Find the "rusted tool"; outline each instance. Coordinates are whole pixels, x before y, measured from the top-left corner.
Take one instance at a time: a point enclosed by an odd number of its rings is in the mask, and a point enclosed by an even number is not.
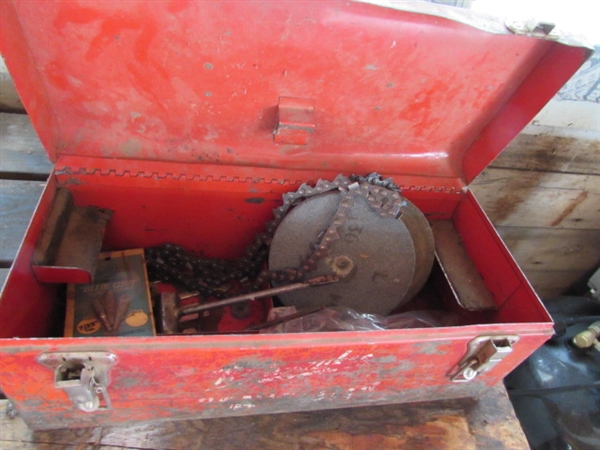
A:
[[[295,313],[265,322],[257,325],[251,326],[245,329],[245,331],[256,331],[271,327],[291,320],[310,315],[323,310],[326,307],[322,306],[317,307],[299,311]]]
[[[249,301],[281,294],[315,286],[320,286],[337,282],[340,278],[336,275],[323,275],[305,281],[244,294],[218,301],[185,307],[180,309],[177,304],[177,294],[170,292],[161,294],[161,301],[158,309],[159,319],[158,324],[160,331],[164,334],[173,334],[178,333],[178,323],[180,318],[184,316],[216,308],[233,305]]]

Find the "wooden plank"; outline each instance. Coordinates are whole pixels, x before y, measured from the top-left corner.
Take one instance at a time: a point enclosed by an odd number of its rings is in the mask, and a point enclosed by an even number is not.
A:
[[[37,135],[32,126],[28,116],[20,114],[13,114],[1,113],[0,118],[0,147],[1,151],[0,164],[0,178],[12,178],[45,180],[53,167]]]
[[[7,268],[0,268],[0,292],[1,292],[4,285],[8,276],[9,270],[11,269]]]
[[[41,182],[33,181],[0,180],[0,267],[9,267],[15,256],[31,218],[45,184]]]
[[[546,300],[563,294],[569,290],[574,285],[579,282],[587,275],[589,275],[589,271],[573,271],[567,270],[553,271],[531,270],[525,272],[526,276],[540,298]]]
[[[578,271],[583,273],[600,265],[600,230],[543,229],[539,228],[515,227],[498,227],[497,230],[524,272],[535,271]]]
[[[529,449],[503,384],[488,389],[479,399],[461,399],[405,405],[393,405],[300,413],[295,413],[199,420],[175,421],[135,426],[109,427],[74,430],[30,431],[20,419],[1,418],[2,443],[10,443],[6,448],[35,448],[26,446],[18,447],[13,444],[43,443],[50,445],[75,445],[82,449],[93,444],[98,449],[119,448],[168,449],[255,449],[274,450],[295,448],[372,450],[381,448],[440,449]],[[6,401],[0,401],[0,407],[5,407]]]
[[[15,442],[0,440],[0,449],[5,450],[113,450],[109,447],[88,445],[70,445],[60,444],[38,443]]]
[[[561,130],[554,130],[549,127],[535,127],[539,129],[537,134],[520,133],[491,165],[491,167],[529,170],[563,172],[567,173],[600,175],[600,141],[597,133],[577,133],[573,132],[561,133]]]
[[[16,447],[10,447],[8,443],[15,444],[35,443],[39,444],[43,443],[55,445],[65,445],[69,444],[74,445],[98,444],[101,436],[101,428],[77,429],[69,429],[42,431],[34,431],[28,428],[26,424],[19,417],[11,418],[5,412],[8,404],[8,400],[0,400],[0,428],[1,432],[0,436],[1,448],[18,448]]]
[[[3,59],[0,56],[0,111],[6,111],[17,112],[24,113],[24,107],[16,90],[11,76],[8,71]]]
[[[489,168],[482,172],[472,184],[471,189],[492,221],[497,226],[538,227],[547,228],[600,229],[600,175],[580,175],[545,172],[530,172],[521,170]]]

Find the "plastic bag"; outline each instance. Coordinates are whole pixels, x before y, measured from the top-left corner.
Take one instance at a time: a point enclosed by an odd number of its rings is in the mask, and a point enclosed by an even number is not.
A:
[[[287,321],[278,324],[261,330],[261,333],[289,333],[312,332],[345,331],[367,331],[412,328],[424,328],[458,325],[456,314],[440,311],[411,311],[386,317],[370,314],[363,314],[346,307],[332,307],[323,309],[314,313]]]

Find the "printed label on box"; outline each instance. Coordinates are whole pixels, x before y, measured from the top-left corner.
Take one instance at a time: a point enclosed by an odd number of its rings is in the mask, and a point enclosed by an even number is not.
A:
[[[69,284],[67,294],[67,311],[65,325],[65,337],[130,336],[155,336],[155,329],[143,249],[130,250],[101,253],[93,284]]]

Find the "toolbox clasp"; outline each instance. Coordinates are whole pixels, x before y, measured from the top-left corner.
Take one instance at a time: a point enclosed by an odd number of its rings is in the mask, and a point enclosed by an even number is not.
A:
[[[116,355],[108,352],[59,352],[55,353],[43,353],[36,358],[38,362],[54,371],[54,388],[63,389],[77,409],[86,412],[91,412],[110,409],[112,406],[107,389],[110,383],[109,373],[110,369],[116,362]]]
[[[499,336],[479,336],[469,342],[467,352],[461,360],[450,373],[450,377],[453,382],[468,382],[473,380],[480,374],[488,371],[494,367],[507,355],[513,351],[513,346],[520,338],[514,335],[501,335]]]

